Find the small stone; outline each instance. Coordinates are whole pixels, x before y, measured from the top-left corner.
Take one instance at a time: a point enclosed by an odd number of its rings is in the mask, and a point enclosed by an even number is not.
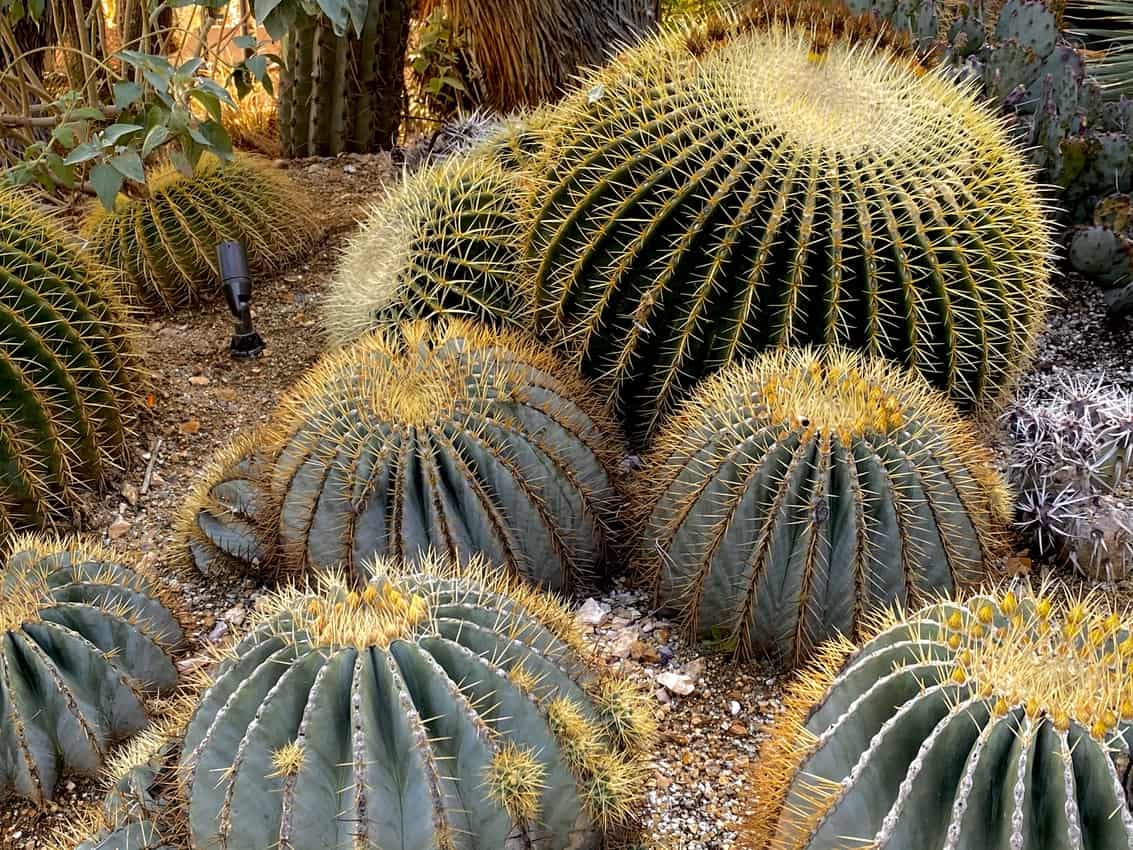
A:
[[[658,648],[658,652],[661,664],[667,664],[674,658],[674,652],[668,645],[663,645]]]
[[[648,644],[640,640],[634,640],[629,649],[629,657],[640,662],[653,664],[661,662],[660,656],[655,648]]]
[[[584,625],[595,627],[601,625],[610,613],[610,607],[593,598],[588,598],[579,609],[576,615],[579,622]]]
[[[683,673],[666,671],[657,676],[657,680],[664,688],[673,693],[682,696],[686,696],[694,692],[695,688],[695,680]]]
[[[211,642],[217,642],[226,635],[229,629],[229,624],[222,620],[218,620],[208,634],[207,639]]]
[[[741,710],[740,702],[733,700],[729,702],[729,708],[730,714],[734,717],[738,716]]]
[[[706,668],[706,661],[702,657],[691,661],[684,665],[683,672],[688,678],[694,682],[698,680],[704,675]]]
[[[132,482],[124,482],[121,487],[120,491],[128,504],[132,507],[137,505],[138,499],[138,489]]]
[[[176,662],[177,669],[183,674],[191,672],[206,666],[209,662],[208,656],[193,656],[188,658],[182,659]]]
[[[108,528],[108,532],[109,538],[113,541],[119,540],[127,534],[131,527],[131,523],[122,517],[118,517]]]
[[[630,657],[632,653],[634,644],[639,642],[635,633],[633,630],[624,630],[618,634],[610,644],[608,649],[609,654],[617,658],[624,659]]]
[[[189,378],[189,383],[195,386],[205,386],[209,384],[210,380],[207,376],[201,375],[194,375]]]
[[[735,736],[739,737],[747,735],[748,730],[746,725],[738,721],[731,723],[728,729],[729,733]]]
[[[659,688],[655,690],[654,695],[658,702],[662,703],[663,705],[667,705],[671,703],[671,697],[668,691],[664,688]]]
[[[222,619],[231,624],[237,626],[242,624],[246,615],[246,609],[241,605],[237,605],[224,612]]]

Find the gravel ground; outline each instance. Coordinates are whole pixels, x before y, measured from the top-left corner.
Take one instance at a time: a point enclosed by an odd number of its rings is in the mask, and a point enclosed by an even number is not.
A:
[[[316,306],[345,234],[397,170],[387,156],[291,162],[289,171],[314,197],[326,238],[307,263],[255,283],[255,323],[269,345],[263,358],[236,362],[226,354],[231,321],[221,300],[149,322],[145,329],[150,375],[147,406],[135,437],[132,462],[113,491],[90,503],[85,525],[106,541],[150,565],[184,598],[191,612],[190,649],[183,668],[202,664],[205,644],[224,639],[242,620],[263,590],[249,583],[224,586],[203,583],[178,573],[171,526],[181,501],[211,453],[242,430],[266,419],[283,391],[316,359],[322,347]],[[734,828],[751,812],[748,785],[763,731],[779,711],[782,680],[754,664],[736,665],[721,657],[704,656],[681,640],[670,623],[653,615],[642,595],[619,584],[580,603],[579,622],[601,658],[654,693],[661,738],[642,822],[641,846],[671,850],[739,850]],[[1043,391],[1063,372],[1093,375],[1101,373],[1133,390],[1133,322],[1108,323],[1098,290],[1072,279],[1059,283],[1062,292],[1023,388]],[[0,811],[0,850],[36,850],[52,827],[64,821],[76,803],[96,797],[97,789],[91,782],[66,782],[57,800],[42,813],[17,801]],[[147,467],[151,469],[149,488],[143,487]]]

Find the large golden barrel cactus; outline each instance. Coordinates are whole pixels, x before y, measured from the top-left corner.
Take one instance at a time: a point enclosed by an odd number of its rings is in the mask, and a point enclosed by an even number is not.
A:
[[[548,338],[572,351],[584,374],[602,382],[638,443],[648,438],[661,417],[697,380],[735,358],[773,347],[801,343],[838,343],[897,361],[967,405],[997,400],[1027,357],[1044,310],[1051,249],[1043,204],[1028,165],[989,110],[961,86],[892,54],[837,42],[818,50],[807,33],[776,24],[715,42],[678,33],[662,36],[595,75],[558,109],[560,128],[547,143],[542,172],[530,195],[533,222],[525,248],[533,277],[536,325]]]
[[[103,482],[108,473],[123,462],[127,447],[127,424],[137,382],[137,363],[132,348],[133,329],[125,307],[115,291],[110,273],[68,242],[62,230],[15,195],[0,190],[0,538],[15,528],[39,527],[67,515],[76,505],[77,492]]]

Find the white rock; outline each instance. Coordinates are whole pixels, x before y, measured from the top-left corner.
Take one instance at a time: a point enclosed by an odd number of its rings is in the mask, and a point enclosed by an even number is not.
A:
[[[692,693],[695,689],[695,680],[683,673],[669,671],[660,673],[657,677],[657,681],[670,692],[682,696],[686,696]]]
[[[579,622],[584,625],[593,626],[600,626],[609,614],[611,610],[609,606],[593,598],[588,598],[579,609],[576,615]]]
[[[738,716],[741,710],[741,707],[738,701],[732,700],[729,704],[729,710],[732,716],[734,717]]]

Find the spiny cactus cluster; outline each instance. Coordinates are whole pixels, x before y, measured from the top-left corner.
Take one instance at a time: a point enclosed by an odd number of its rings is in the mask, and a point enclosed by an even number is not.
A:
[[[765,655],[794,666],[830,637],[857,634],[872,611],[977,584],[985,578],[985,563],[998,549],[997,531],[1006,523],[1009,500],[986,451],[944,398],[918,377],[879,361],[844,352],[797,349],[732,366],[707,381],[662,431],[637,483],[645,495],[640,562],[660,605],[679,614],[691,633],[720,641],[741,655]]]
[[[111,745],[141,730],[147,723],[146,696],[175,686],[178,676],[170,653],[183,641],[181,627],[149,577],[97,547],[66,540],[21,537],[4,553],[0,578],[0,632],[3,636],[0,672],[0,793],[13,792],[41,804],[51,799],[58,777],[65,774],[94,774],[100,769]]]
[[[1095,598],[1063,601],[1021,589],[931,605],[916,614],[883,618],[874,637],[857,650],[845,642],[835,647],[794,686],[754,773],[758,814],[742,845],[773,850],[866,847],[888,850],[931,847],[957,850],[987,845],[1036,850],[1058,847],[1125,848],[1133,845],[1133,825],[1115,759],[1128,760],[1133,734],[1133,625]]]
[[[444,848],[458,845],[488,850],[537,846],[597,848],[603,832],[632,815],[643,782],[642,754],[652,737],[651,716],[633,686],[592,672],[568,610],[477,562],[464,569],[429,557],[409,571],[384,562],[375,565],[373,580],[354,590],[340,577],[325,576],[313,587],[286,590],[273,597],[247,635],[217,668],[185,733],[181,758],[190,832],[194,848],[267,847]]]
[[[205,156],[190,179],[170,166],[150,178],[148,198],[121,199],[113,212],[97,206],[84,224],[84,232],[95,255],[125,275],[133,297],[154,309],[169,310],[212,297],[220,290],[215,245],[228,239],[243,242],[253,267],[260,270],[277,269],[312,240],[311,221],[304,199],[282,174],[250,157],[240,157],[227,163]]]
[[[1133,479],[1133,396],[1099,380],[1081,381],[1064,379],[1051,398],[1041,401],[1037,393],[1018,399],[1004,416],[1014,443],[1012,449],[1012,478],[1019,494],[1016,513],[1020,528],[1031,538],[1040,555],[1054,554],[1066,558],[1077,569],[1091,578],[1112,580],[1124,578],[1133,567],[1133,509],[1122,486]]]
[[[836,42],[819,54],[805,32],[775,25],[721,43],[694,62],[685,37],[668,35],[633,51],[583,85],[587,95],[565,100],[531,191],[531,227],[524,249],[531,263],[535,329],[572,353],[577,365],[613,397],[635,443],[647,440],[662,416],[700,378],[728,362],[767,348],[808,342],[845,344],[904,364],[967,405],[992,402],[1009,386],[1029,353],[1045,301],[1050,251],[1044,208],[1029,168],[987,108],[938,73],[921,73],[903,60]]]
[[[521,188],[517,173],[504,170],[492,155],[456,156],[407,177],[373,208],[361,229],[352,237],[331,283],[324,307],[324,323],[331,346],[346,344],[373,328],[404,320],[448,315],[464,316],[500,324],[519,324],[524,313],[517,288],[520,230],[516,209]]]
[[[610,473],[616,454],[613,429],[587,389],[549,354],[520,336],[454,320],[437,324],[409,323],[362,338],[354,345],[326,357],[279,405],[269,438],[271,495],[278,509],[278,535],[281,555],[288,568],[331,567],[364,570],[367,561],[377,554],[417,561],[429,548],[452,554],[459,561],[481,553],[501,567],[553,590],[567,590],[604,568],[606,529],[614,509]]]
[[[110,274],[68,243],[62,230],[14,195],[0,190],[0,541],[16,529],[42,527],[67,516],[76,508],[78,492],[101,483],[125,458],[128,422],[138,375],[133,346],[134,331],[122,301],[114,291]]]

